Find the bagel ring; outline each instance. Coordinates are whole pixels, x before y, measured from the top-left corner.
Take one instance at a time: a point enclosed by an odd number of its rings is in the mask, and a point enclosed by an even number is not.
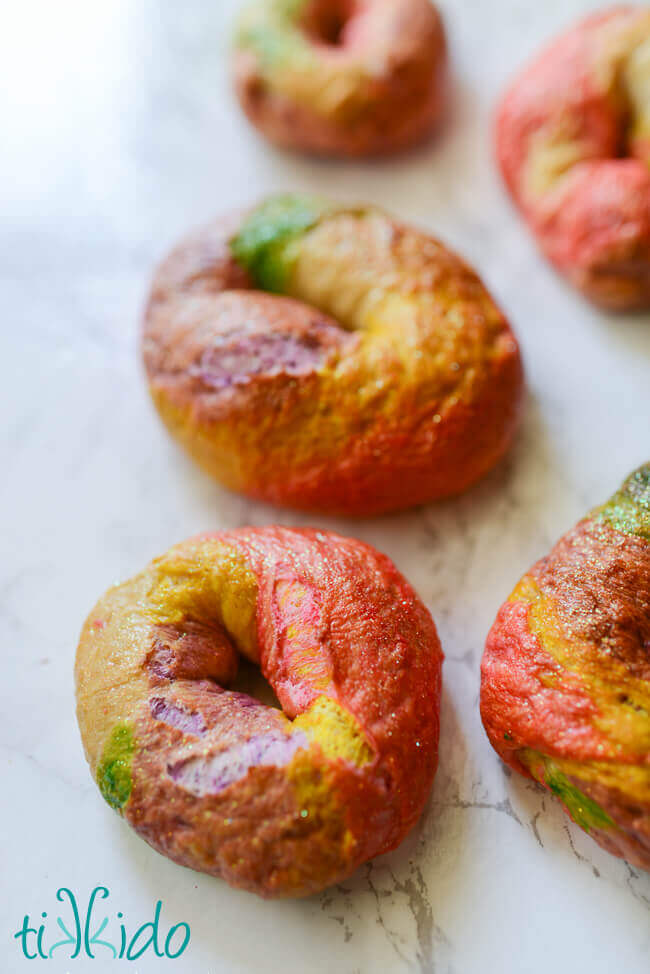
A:
[[[425,138],[439,120],[444,102],[446,66],[446,41],[440,15],[428,0],[258,0],[244,12],[236,35],[233,68],[235,88],[244,111],[253,125],[275,144],[311,153],[347,157],[385,154],[399,151]]]
[[[546,255],[589,299],[602,306],[620,310],[650,307],[650,8],[624,6],[588,17],[553,42],[515,80],[504,96],[497,118],[496,141],[498,158],[505,182]]]
[[[152,398],[168,428],[204,468],[231,488],[268,501],[311,510],[366,515],[405,507],[460,492],[486,473],[507,449],[515,429],[522,388],[522,370],[517,344],[506,321],[475,273],[460,259],[427,234],[403,225],[373,207],[341,207],[313,197],[279,196],[228,222],[219,221],[184,241],[158,269],[144,320],[144,359]]]
[[[488,638],[482,664],[481,714],[488,737],[501,758],[512,768],[535,779],[557,796],[574,821],[610,852],[641,868],[650,869],[650,462],[632,474],[610,500],[577,524],[523,577],[500,610]]]
[[[389,559],[364,543],[327,532],[271,527],[242,529],[197,537],[175,546],[132,579],[109,590],[93,609],[82,631],[76,659],[77,714],[86,756],[103,796],[151,846],[178,863],[224,878],[228,883],[268,897],[308,895],[342,879],[366,860],[395,847],[420,817],[437,765],[442,654],[432,617]],[[227,688],[235,678],[239,653],[259,664],[282,706],[282,711]]]

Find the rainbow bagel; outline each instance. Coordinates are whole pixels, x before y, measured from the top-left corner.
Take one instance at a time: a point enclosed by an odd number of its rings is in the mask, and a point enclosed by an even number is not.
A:
[[[603,306],[621,310],[650,307],[650,8],[626,6],[588,17],[556,40],[515,79],[502,101],[497,119],[496,140],[498,157],[504,179],[545,254],[588,298]]]
[[[160,267],[154,280],[144,324],[144,358],[152,397],[167,427],[206,470],[230,487],[265,500],[311,510],[366,515],[408,506],[460,492],[486,473],[507,449],[515,429],[522,388],[522,371],[518,348],[507,322],[474,272],[433,237],[399,223],[373,207],[348,208],[310,197],[274,197],[242,217],[216,223],[183,242]]]
[[[236,92],[247,117],[266,136],[278,145],[313,153],[340,156],[380,155],[401,150],[428,135],[440,117],[444,99],[446,64],[446,43],[440,15],[428,0],[258,0],[246,10],[236,35],[233,68]]]
[[[564,536],[551,552],[524,576],[500,611],[488,638],[482,664],[481,709],[483,723],[493,747],[510,767],[537,780],[558,797],[571,817],[604,848],[642,868],[650,870],[650,467],[649,463],[631,475],[616,494]]]
[[[82,631],[76,661],[78,719],[87,759],[103,796],[151,846],[178,863],[224,878],[228,883],[268,897],[307,895],[344,878],[367,859],[396,847],[418,819],[428,795],[437,765],[442,652],[431,616],[389,559],[365,544],[327,532],[278,528],[250,528],[197,537],[174,547],[131,580],[108,591],[92,611]],[[235,678],[239,653],[259,664],[284,710],[266,706],[249,696],[225,689]]]

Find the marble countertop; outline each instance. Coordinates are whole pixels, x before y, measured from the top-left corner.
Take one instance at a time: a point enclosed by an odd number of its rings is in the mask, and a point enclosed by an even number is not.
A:
[[[1,495],[4,553],[0,567],[2,807],[0,813],[0,969],[8,974],[31,969],[13,935],[29,914],[48,948],[63,936],[55,918],[72,915],[54,896],[64,886],[84,905],[96,885],[111,890],[102,907],[115,931],[119,910],[130,935],[162,902],[161,927],[189,922],[192,939],[181,959],[160,961],[149,951],[130,965],[99,945],[93,961],[64,946],[40,965],[52,973],[181,970],[186,974],[245,972],[403,972],[533,974],[571,972],[646,974],[650,960],[650,878],[599,849],[539,788],[505,772],[483,733],[477,707],[481,647],[499,605],[521,573],[590,506],[605,498],[630,470],[647,458],[650,411],[650,316],[612,317],[589,307],[544,264],[500,187],[490,155],[490,115],[495,98],[513,69],[548,36],[594,4],[589,1],[443,0],[455,69],[450,120],[436,143],[391,163],[341,165],[290,157],[264,145],[241,119],[227,84],[225,54],[236,0],[137,1],[24,0],[2,12],[0,63],[6,74],[0,106],[3,217],[0,229],[1,349],[4,364]],[[342,885],[305,901],[268,903],[172,864],[152,851],[102,802],[85,766],[74,716],[72,662],[81,621],[99,594],[174,542],[200,530],[274,522],[303,525],[315,519],[257,504],[222,490],[190,464],[161,429],[148,400],[137,355],[138,320],[151,267],[183,230],[232,206],[278,189],[316,190],[354,200],[376,201],[435,232],[474,262],[512,319],[524,352],[529,390],[521,433],[507,461],[461,499],[363,523],[320,518],[318,523],[357,535],[388,553],[419,591],[435,617],[446,654],[440,768],[425,816],[399,850],[367,865]]]

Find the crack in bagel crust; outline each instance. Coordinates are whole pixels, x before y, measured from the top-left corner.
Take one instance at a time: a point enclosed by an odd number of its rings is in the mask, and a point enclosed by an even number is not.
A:
[[[650,11],[647,7],[621,6],[589,17],[555,40],[512,84],[501,102],[496,125],[497,154],[505,182],[547,257],[588,297],[600,305],[617,309],[650,307]]]
[[[181,244],[157,272],[145,317],[143,347],[151,394],[166,426],[204,468],[228,486],[265,500],[311,510],[366,515],[408,506],[461,492],[487,472],[509,447],[517,423],[523,382],[519,349],[506,320],[474,272],[434,238],[397,222],[373,207],[343,207],[317,197],[278,196],[225,224],[218,222]]]
[[[517,770],[536,779],[558,796],[573,819],[605,848],[643,868],[650,869],[650,463],[634,472],[612,498],[573,528],[525,575],[501,608],[487,641],[482,664],[481,716],[491,742],[504,761]]]
[[[429,0],[315,0],[254,0],[241,17],[234,43],[233,70],[236,93],[249,120],[270,140],[283,146],[318,154],[340,156],[380,155],[401,150],[430,135],[443,110],[446,93],[447,56],[445,36],[439,13]]]
[[[395,847],[421,815],[437,766],[442,653],[431,616],[389,560],[363,543],[326,532],[279,528],[253,528],[200,536],[173,547],[133,579],[108,591],[93,610],[82,631],[76,660],[77,714],[87,760],[104,797],[150,845],[177,862],[209,873],[264,896],[304,896],[343,879],[367,859]],[[258,663],[280,702],[282,711],[227,687],[235,679],[239,653]]]

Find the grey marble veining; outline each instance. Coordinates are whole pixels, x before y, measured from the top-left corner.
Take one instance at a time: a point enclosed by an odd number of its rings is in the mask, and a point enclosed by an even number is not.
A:
[[[4,556],[0,568],[2,763],[5,797],[0,818],[3,882],[0,887],[0,970],[26,970],[12,937],[24,914],[56,913],[54,895],[65,884],[84,898],[100,882],[111,889],[111,905],[137,925],[149,919],[159,898],[167,924],[188,920],[193,940],[182,960],[164,964],[188,974],[243,972],[417,972],[455,974],[570,972],[646,974],[650,955],[650,877],[607,855],[568,821],[551,797],[504,769],[483,734],[478,713],[478,669],[484,638],[500,604],[524,569],[588,508],[605,497],[650,452],[650,315],[619,318],[593,311],[546,266],[503,193],[491,161],[490,114],[497,94],[513,69],[545,38],[595,3],[584,0],[528,4],[515,0],[444,0],[455,72],[449,121],[437,142],[390,163],[340,165],[291,157],[265,146],[241,119],[227,85],[225,53],[236,0],[165,2],[24,0],[3,10],[0,42],[3,218],[0,233],[1,352],[3,361],[2,500]],[[354,200],[369,199],[431,229],[475,263],[506,310],[521,340],[529,380],[526,410],[518,441],[506,461],[465,497],[395,516],[356,522],[319,518],[319,523],[359,536],[387,552],[415,585],[436,618],[446,655],[440,767],[428,807],[419,825],[398,850],[360,869],[348,882],[303,902],[266,903],[173,865],[150,850],[103,804],[87,773],[73,715],[72,660],[81,621],[101,591],[196,530],[264,523],[305,524],[315,520],[228,494],[195,469],[163,433],[148,401],[138,361],[138,322],[149,271],[180,233],[220,211],[278,189],[316,190]],[[120,970],[104,951],[91,964],[54,957],[44,971]],[[160,962],[146,954],[131,970],[159,972]]]

